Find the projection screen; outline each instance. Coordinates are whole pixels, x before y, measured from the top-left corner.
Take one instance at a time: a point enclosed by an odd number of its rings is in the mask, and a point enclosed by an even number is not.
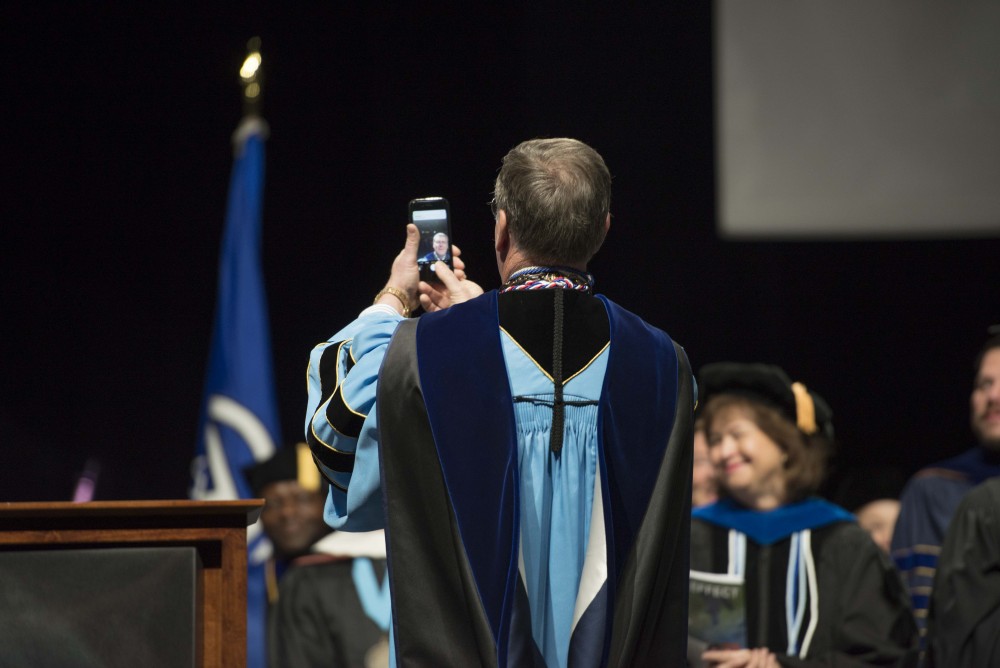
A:
[[[1000,3],[990,0],[754,0],[716,0],[714,7],[717,164],[717,221],[720,235],[726,238],[963,238],[1000,236]]]

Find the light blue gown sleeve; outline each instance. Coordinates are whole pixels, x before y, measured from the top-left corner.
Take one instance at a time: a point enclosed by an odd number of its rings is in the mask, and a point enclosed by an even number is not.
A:
[[[325,508],[325,521],[336,530],[366,531],[384,528],[381,494],[378,451],[379,443],[375,405],[378,374],[389,342],[402,317],[388,306],[374,306],[364,310],[356,320],[312,351],[307,373],[308,402],[305,426],[306,437],[319,468],[331,485]]]

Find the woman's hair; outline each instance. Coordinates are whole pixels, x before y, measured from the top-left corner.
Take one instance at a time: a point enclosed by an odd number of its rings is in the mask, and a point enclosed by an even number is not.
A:
[[[793,503],[804,499],[818,491],[826,474],[826,467],[833,445],[819,433],[809,435],[800,430],[796,425],[775,408],[745,395],[720,393],[710,397],[701,412],[700,418],[704,420],[706,431],[710,431],[714,420],[721,411],[732,407],[744,409],[750,418],[761,431],[777,444],[787,457],[784,466],[787,498],[784,503]],[[724,484],[721,491],[725,492]]]

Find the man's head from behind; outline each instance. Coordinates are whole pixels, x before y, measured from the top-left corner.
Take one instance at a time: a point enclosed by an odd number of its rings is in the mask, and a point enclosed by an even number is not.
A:
[[[976,374],[970,399],[970,417],[971,427],[982,445],[991,450],[1000,452],[1000,334],[995,334],[985,343],[977,357]]]
[[[323,518],[326,486],[321,483],[319,473],[306,444],[300,443],[293,447],[282,447],[269,459],[245,470],[254,495],[266,500],[261,515],[262,530],[273,543],[276,556],[287,559],[304,554],[318,540],[332,531]]]
[[[611,176],[601,156],[589,146],[575,139],[556,138],[529,140],[518,145],[505,156],[495,184],[493,211],[505,213],[508,231],[512,240],[524,255],[536,263],[581,266],[586,264],[602,245],[607,229],[611,192]]]

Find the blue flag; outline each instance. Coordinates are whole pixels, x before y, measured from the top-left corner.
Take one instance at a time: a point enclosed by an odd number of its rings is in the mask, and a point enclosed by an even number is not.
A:
[[[245,117],[234,135],[235,154],[220,261],[217,302],[195,460],[192,466],[191,498],[202,500],[231,500],[253,496],[242,470],[272,456],[280,432],[271,355],[267,306],[260,261],[261,218],[266,124],[256,116]],[[261,533],[259,522],[248,529],[247,667],[266,668],[265,648],[267,601],[265,571],[272,546]]]

